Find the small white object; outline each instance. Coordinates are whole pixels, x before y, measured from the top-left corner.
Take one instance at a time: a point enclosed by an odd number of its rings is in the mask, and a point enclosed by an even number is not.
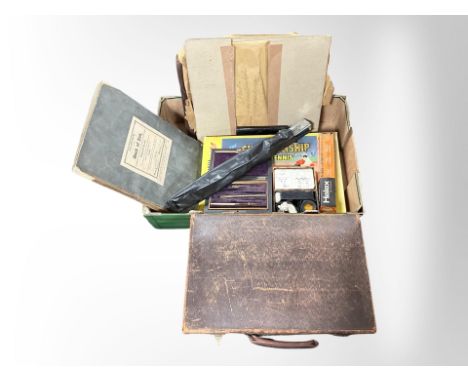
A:
[[[275,195],[275,202],[278,204],[281,200],[281,194],[280,192],[276,192]]]
[[[292,213],[297,213],[297,209],[296,208],[292,203],[285,201],[278,205],[278,211]]]

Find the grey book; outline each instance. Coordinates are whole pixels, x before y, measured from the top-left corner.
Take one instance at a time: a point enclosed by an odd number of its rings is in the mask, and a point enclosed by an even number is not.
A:
[[[188,136],[147,109],[119,90],[101,82],[97,88],[88,114],[75,159],[74,170],[80,174],[94,181],[131,197],[156,210],[161,210],[166,200],[179,190],[194,181],[199,175],[201,155],[201,144],[196,140]]]

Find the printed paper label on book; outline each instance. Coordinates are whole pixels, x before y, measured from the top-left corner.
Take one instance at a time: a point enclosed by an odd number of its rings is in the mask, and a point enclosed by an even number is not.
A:
[[[172,142],[172,140],[150,126],[136,117],[133,117],[130,127],[122,157],[121,161],[121,165],[128,169],[161,185],[164,185]]]

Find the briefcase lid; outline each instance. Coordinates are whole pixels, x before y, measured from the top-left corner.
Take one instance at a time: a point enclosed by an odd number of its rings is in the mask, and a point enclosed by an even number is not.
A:
[[[375,333],[375,322],[359,215],[251,214],[198,214],[192,216],[189,259],[183,327],[184,333],[203,333],[214,334],[235,333],[258,334],[310,334],[317,333],[344,334]]]

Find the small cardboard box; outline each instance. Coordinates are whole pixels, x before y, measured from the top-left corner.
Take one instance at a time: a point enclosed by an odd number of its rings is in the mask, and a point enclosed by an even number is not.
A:
[[[359,172],[352,128],[350,124],[348,107],[346,97],[334,95],[331,104],[322,107],[319,132],[337,132],[339,144],[342,174],[347,209],[347,213],[362,215],[364,211],[359,182]],[[190,228],[190,216],[195,213],[199,213],[199,211],[193,211],[189,213],[172,213],[156,212],[143,205],[143,215],[153,227],[160,229],[173,228]],[[180,97],[163,97],[160,101],[158,109],[159,116],[169,122],[176,126],[182,131],[186,133],[188,132],[185,126],[184,122],[182,101]]]

